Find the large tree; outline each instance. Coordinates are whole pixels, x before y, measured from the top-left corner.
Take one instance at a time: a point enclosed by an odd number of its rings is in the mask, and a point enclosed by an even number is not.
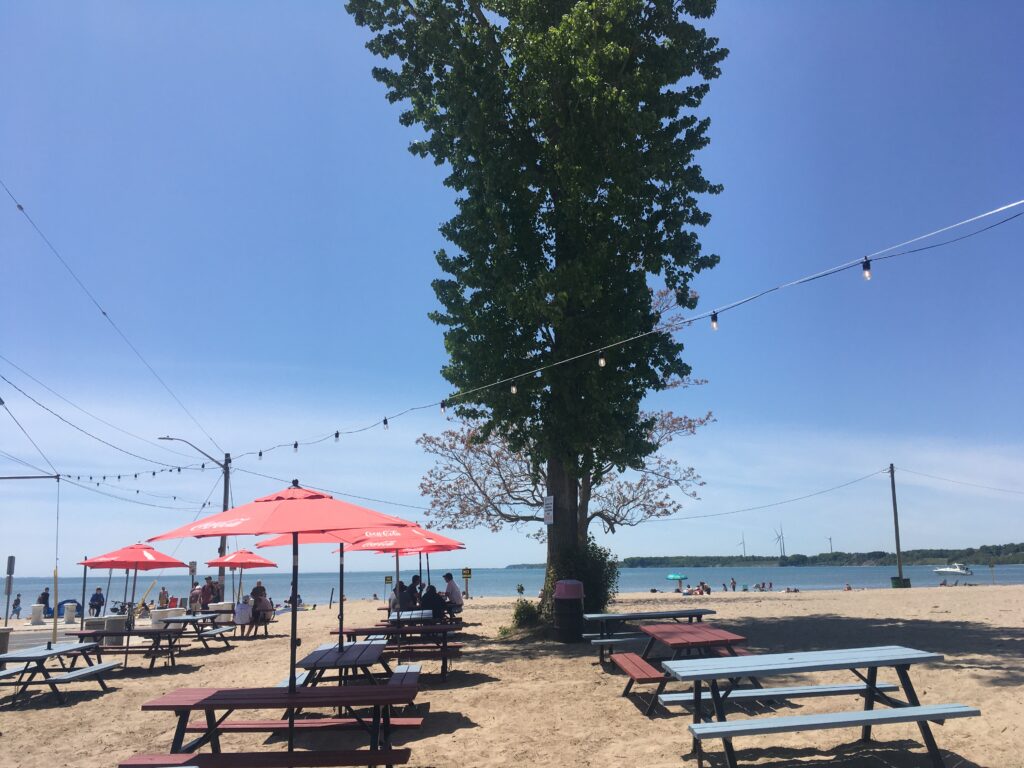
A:
[[[697,197],[721,191],[705,178],[694,154],[708,144],[709,119],[695,114],[727,52],[690,20],[711,17],[714,0],[350,0],[346,6],[356,21],[374,33],[367,46],[386,63],[372,72],[403,109],[401,122],[424,130],[410,150],[447,167],[446,185],[456,191],[457,213],[440,229],[453,248],[435,254],[445,277],[433,283],[441,308],[431,318],[443,326],[449,361],[442,373],[461,395],[452,398],[462,418],[479,421],[482,440],[497,433],[513,452],[526,451],[554,499],[554,522],[548,533],[548,563],[571,561],[578,547],[581,479],[606,467],[638,469],[655,449],[653,417],[640,411],[643,396],[689,374],[680,343],[660,325],[661,316],[652,299],[651,284],[667,286],[684,309],[697,306],[689,285],[695,273],[717,264],[717,256],[703,253],[695,229],[709,223]],[[605,350],[606,367],[597,366],[595,348],[628,337],[634,341]],[[536,368],[542,371],[499,386],[481,387]]]

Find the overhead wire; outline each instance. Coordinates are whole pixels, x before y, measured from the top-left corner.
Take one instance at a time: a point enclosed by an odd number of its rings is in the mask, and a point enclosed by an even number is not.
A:
[[[29,441],[51,469],[54,474],[59,474],[57,470],[20,422],[14,415],[4,400],[0,397],[0,404],[19,428],[20,430]]]
[[[1010,494],[1024,495],[1024,490],[1018,489],[1012,489],[997,487],[955,479],[914,471],[901,466],[895,468],[902,472],[955,484],[967,486]]]
[[[343,491],[328,488],[303,482],[302,486],[310,489],[330,493],[337,496],[341,496],[370,502],[423,511],[427,511],[430,509],[425,507],[376,498],[362,496]],[[290,480],[234,466],[233,471],[239,472],[264,478],[287,484],[291,482]]]
[[[191,420],[219,451],[223,450],[192,413],[131,341],[118,324],[114,321],[56,248],[2,179],[0,177],[0,185],[14,203],[17,209],[24,217],[53,254],[60,262],[96,308],[137,357],[169,394]]]

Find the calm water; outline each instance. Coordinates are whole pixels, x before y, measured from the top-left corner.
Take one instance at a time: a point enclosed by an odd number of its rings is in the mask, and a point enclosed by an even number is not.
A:
[[[682,569],[690,584],[705,580],[716,592],[732,578],[736,579],[738,592],[745,583],[752,588],[755,583],[771,582],[774,589],[796,588],[803,590],[841,589],[848,583],[855,588],[890,588],[889,578],[897,573],[894,566],[876,567],[726,567]],[[470,586],[471,594],[481,596],[508,596],[516,594],[516,585],[523,584],[527,596],[536,596],[542,585],[543,569],[492,569],[474,568]],[[653,588],[664,591],[673,590],[677,584],[666,579],[667,574],[679,571],[669,568],[632,568],[620,570],[620,592],[646,592]],[[375,593],[381,596],[388,590],[383,577],[394,573],[386,571],[346,572],[345,591],[350,599],[368,599]],[[306,603],[327,603],[332,588],[337,589],[336,573],[301,573],[299,591]],[[972,566],[975,574],[966,581],[979,584],[1024,584],[1024,565],[1002,565],[990,570],[987,566]],[[188,578],[169,571],[161,576],[139,573],[138,590],[140,596],[155,578],[158,583],[149,596],[154,599],[160,586],[166,586],[172,595],[186,595],[188,588]],[[245,578],[246,592],[260,577],[274,601],[282,601],[289,594],[290,574],[277,572],[249,573]],[[14,577],[14,592],[21,592],[24,607],[31,604],[44,586],[52,586],[52,579]],[[932,572],[934,566],[906,566],[903,571],[915,587],[936,587],[942,578]],[[70,598],[81,599],[81,576],[59,579],[60,600]],[[87,595],[100,586],[107,592],[106,572],[90,573],[87,583]],[[112,599],[121,600],[124,593],[124,575],[114,574],[110,590]],[[402,569],[402,578],[407,581],[415,570]],[[442,583],[439,573],[432,573],[434,583]],[[0,595],[0,615],[5,607]]]

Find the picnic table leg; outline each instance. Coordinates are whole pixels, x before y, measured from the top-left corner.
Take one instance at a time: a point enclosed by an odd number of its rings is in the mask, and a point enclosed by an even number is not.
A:
[[[865,695],[864,711],[869,711],[873,709],[875,700],[875,689],[877,681],[877,667],[869,667],[867,674],[867,684],[868,688]],[[861,741],[871,741],[871,725],[863,725],[861,732]]]
[[[722,699],[718,685],[717,680],[712,679],[709,683],[711,696],[716,719],[722,723],[726,720]],[[736,768],[737,764],[736,758],[731,739],[725,738],[722,740],[725,753],[727,766],[730,768]]]
[[[446,680],[448,671],[447,633],[442,633],[442,639],[441,654],[442,658],[441,671],[441,677],[442,681]]]
[[[218,723],[213,710],[208,709],[204,711],[207,724],[210,745],[212,753],[220,753],[221,751],[219,740],[218,727]]]
[[[191,713],[187,710],[177,712],[178,720],[174,734],[172,738],[172,742],[170,750],[171,753],[178,753],[182,752],[183,741],[190,714]]]
[[[919,721],[918,724],[922,737],[935,768],[944,768],[945,764],[937,746],[929,725],[927,721]],[[896,666],[896,671],[908,701],[913,706],[920,706],[920,701],[912,684],[909,675],[909,669],[906,665]]]
[[[702,720],[701,681],[696,679],[693,683],[694,724],[700,724]],[[696,757],[698,768],[703,768],[703,758],[701,742],[694,736],[692,740],[692,748]]]
[[[370,750],[376,750],[380,748],[381,722],[381,706],[376,704],[373,708],[373,713],[370,734]]]

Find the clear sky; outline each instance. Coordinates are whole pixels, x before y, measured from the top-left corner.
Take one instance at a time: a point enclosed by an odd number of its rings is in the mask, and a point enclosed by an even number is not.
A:
[[[405,151],[412,137],[369,73],[375,62],[341,3],[7,2],[0,5],[0,176],[124,331],[221,446],[234,454],[363,424],[445,395],[442,332],[429,322],[439,225],[453,210],[441,169]],[[1014,2],[811,2],[728,2],[708,25],[732,51],[702,110],[712,118],[711,145],[700,158],[708,177],[726,188],[706,205],[715,217],[701,238],[723,261],[697,284],[705,310],[1024,197],[1024,49],[1020,44],[1024,7]],[[671,450],[701,473],[707,484],[686,514],[711,514],[783,500],[839,485],[889,465],[1001,489],[1024,486],[1024,369],[1019,288],[1024,281],[1024,218],[959,245],[876,264],[870,284],[855,271],[773,295],[722,316],[717,334],[703,323],[685,331],[686,358],[707,386],[653,396],[649,406],[693,414],[713,409],[718,421]],[[148,440],[169,432],[216,451],[109,326],[6,197],[0,203],[0,354],[82,408]],[[620,555],[726,553],[775,551],[773,528],[784,525],[788,551],[859,550],[893,547],[888,477],[879,475],[841,490],[787,506],[709,519],[662,522],[600,538]],[[414,438],[444,428],[440,413],[429,409],[335,443],[240,460],[237,467],[384,500],[422,506],[417,483],[429,464]],[[905,548],[997,543],[1023,539],[1022,496],[898,473],[902,536]],[[196,512],[131,505],[62,483],[59,553],[62,567],[188,521]],[[0,482],[0,554],[17,554],[22,576],[49,572],[55,555],[56,484],[49,481]],[[60,472],[102,475],[152,467],[76,433],[0,380],[0,395]],[[210,469],[148,477],[102,490],[158,504],[193,508],[221,494]],[[543,548],[522,534],[464,531],[468,552],[438,559],[438,567],[541,561]],[[134,453],[176,464],[190,461],[99,424],[0,360],[0,373],[73,422]],[[40,466],[42,460],[5,412],[0,414],[0,450]],[[237,472],[233,480],[236,503],[273,491],[281,483]],[[331,570],[329,547],[309,547],[304,568]],[[175,551],[182,558],[209,559],[214,545],[189,541]],[[417,510],[369,503],[383,512],[417,517]],[[354,569],[380,568],[376,558],[351,558]],[[25,469],[0,455],[0,475]]]

